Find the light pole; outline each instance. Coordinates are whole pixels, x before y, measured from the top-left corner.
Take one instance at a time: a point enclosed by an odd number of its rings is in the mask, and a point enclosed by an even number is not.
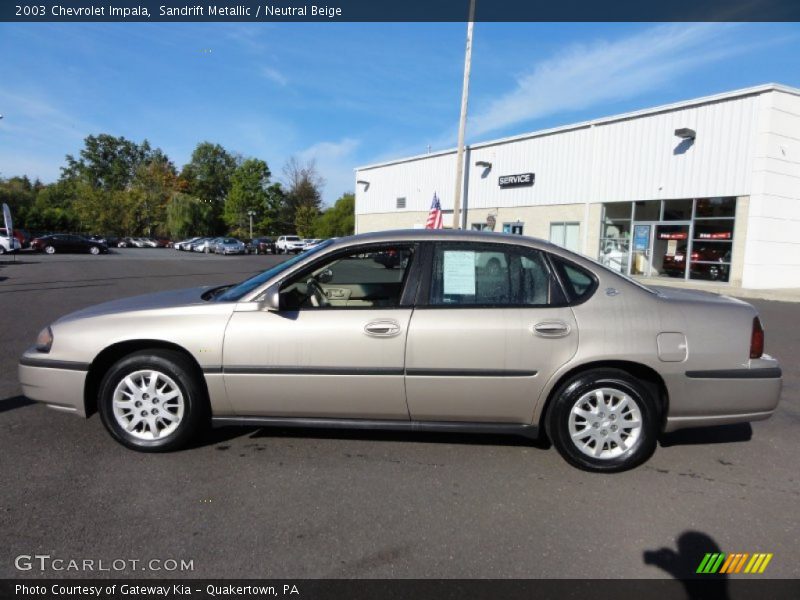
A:
[[[248,214],[249,218],[249,236],[252,241],[253,235],[253,217],[256,213],[252,210],[249,210],[247,214]]]
[[[476,0],[470,0],[469,19],[467,30],[464,71],[460,117],[458,136],[456,175],[453,210],[453,229],[461,229],[461,192],[463,181],[464,142],[469,91],[469,84],[471,64],[472,41]]]

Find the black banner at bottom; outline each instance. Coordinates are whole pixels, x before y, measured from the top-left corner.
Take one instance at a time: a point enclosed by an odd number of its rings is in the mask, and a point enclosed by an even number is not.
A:
[[[326,580],[320,579],[286,580],[154,580],[54,579],[0,580],[0,598],[28,599],[39,598],[56,598],[62,600],[95,598],[110,599],[212,600],[216,598],[303,600],[392,600],[396,599],[431,600],[490,600],[605,599],[631,597],[653,599],[744,599],[758,596],[778,600],[800,598],[800,580],[746,579],[730,579],[723,576],[710,576],[702,578],[683,580],[609,580],[580,580],[558,579],[523,580]]]

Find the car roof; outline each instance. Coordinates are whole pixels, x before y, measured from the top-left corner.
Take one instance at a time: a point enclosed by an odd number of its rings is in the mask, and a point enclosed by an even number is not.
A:
[[[438,241],[484,243],[502,243],[543,247],[561,250],[561,248],[543,239],[506,233],[471,230],[464,230],[442,229],[438,230],[422,229],[398,229],[360,234],[336,239],[335,245],[347,245],[356,243],[385,243],[411,241]]]

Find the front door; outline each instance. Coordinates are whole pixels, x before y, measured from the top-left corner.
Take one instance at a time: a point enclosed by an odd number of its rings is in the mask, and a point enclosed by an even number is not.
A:
[[[414,248],[406,243],[355,250],[351,248],[344,253],[322,258],[310,267],[290,277],[281,288],[281,311],[245,310],[235,311],[226,330],[223,363],[225,385],[234,410],[241,415],[285,417],[409,419],[405,395],[404,378],[405,342],[412,309],[401,302],[403,291],[414,262]]]
[[[634,231],[633,236],[632,257],[630,265],[630,274],[633,275],[647,277],[651,275],[652,235],[654,225],[651,223],[635,223],[633,227]]]
[[[577,323],[541,251],[506,245],[477,245],[435,244],[432,270],[426,298],[420,300],[411,320],[406,355],[406,391],[411,418],[417,420],[483,422],[530,423],[536,401],[551,375],[575,354],[578,341]]]

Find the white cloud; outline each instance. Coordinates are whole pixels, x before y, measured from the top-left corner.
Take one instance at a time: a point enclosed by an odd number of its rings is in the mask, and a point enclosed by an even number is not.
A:
[[[289,83],[287,79],[281,72],[274,68],[270,67],[262,67],[260,72],[263,77],[274,82],[281,86],[285,86]]]
[[[564,51],[535,65],[531,71],[517,79],[515,87],[480,110],[469,120],[468,131],[471,136],[478,136],[499,129],[552,114],[584,109],[599,103],[634,97],[679,82],[680,75],[713,61],[729,56],[742,50],[733,34],[737,25],[704,23],[687,25],[660,25],[621,39],[570,46]]]
[[[352,138],[344,138],[336,142],[320,142],[298,153],[298,158],[302,161],[314,160],[319,172],[325,180],[325,186],[323,192],[323,202],[327,205],[332,205],[344,192],[354,192],[354,169],[356,165],[354,154],[361,142]]]

